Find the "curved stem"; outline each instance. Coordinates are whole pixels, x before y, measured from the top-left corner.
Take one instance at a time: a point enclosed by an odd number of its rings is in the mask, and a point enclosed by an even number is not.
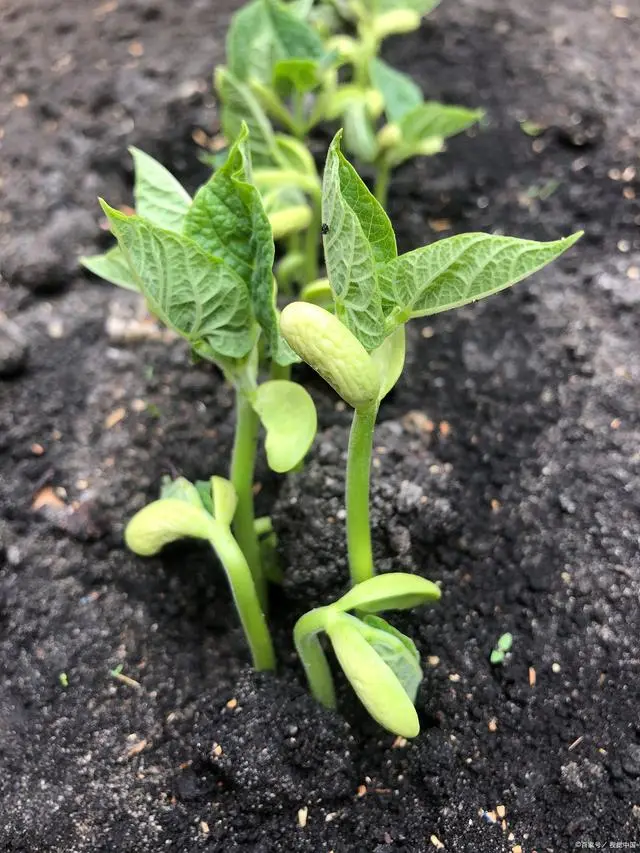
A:
[[[369,512],[369,498],[370,472],[374,427],[378,409],[377,401],[365,409],[355,410],[349,439],[346,482],[347,541],[349,565],[352,583],[356,584],[373,577],[374,573]]]
[[[261,567],[259,544],[255,529],[255,518],[253,492],[253,482],[259,427],[259,420],[245,394],[236,388],[236,424],[230,478],[236,492],[238,501],[233,524],[234,533],[238,543],[247,560],[260,601],[264,607],[266,603],[266,586]]]
[[[333,679],[329,665],[318,636],[320,632],[325,630],[331,614],[331,607],[320,607],[306,613],[298,620],[294,628],[294,641],[297,653],[303,665],[311,692],[315,699],[328,708],[336,708],[336,699]]]
[[[264,670],[271,670],[275,668],[275,657],[271,639],[252,574],[244,554],[228,527],[214,521],[210,533],[210,543],[220,559],[228,579],[234,600],[252,655],[254,668],[259,671]]]

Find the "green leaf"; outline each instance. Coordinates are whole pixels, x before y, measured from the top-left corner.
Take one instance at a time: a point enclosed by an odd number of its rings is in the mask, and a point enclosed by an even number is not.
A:
[[[136,213],[154,224],[172,231],[180,231],[191,201],[190,197],[174,176],[155,159],[135,147],[130,147],[129,150],[133,159],[135,172],[134,193]]]
[[[311,445],[315,436],[317,427],[317,416],[314,403],[307,391],[299,384],[285,380],[272,380],[258,386],[252,405],[266,430],[266,439],[265,446],[269,467],[278,473],[284,473],[293,469],[303,460]]]
[[[275,63],[273,74],[273,81],[276,86],[284,84],[289,84],[293,86],[297,92],[303,94],[311,91],[319,85],[318,70],[319,66],[317,61],[309,59],[294,58],[280,60]]]
[[[382,60],[375,57],[370,64],[370,74],[373,85],[381,92],[384,100],[386,114],[390,122],[397,122],[407,113],[419,105],[423,103],[423,95],[421,90],[409,76],[391,66]]]
[[[403,255],[380,269],[380,281],[386,313],[394,310],[400,323],[410,318],[430,315],[461,306],[498,292],[520,281],[548,264],[570,248],[580,238],[582,231],[564,239],[546,243],[479,233],[465,234],[441,240]]]
[[[247,129],[244,125],[240,134],[230,151],[227,161],[197,193],[185,220],[184,234],[194,240],[209,254],[221,258],[243,281],[251,298],[254,313],[265,336],[267,356],[284,365],[296,360],[280,336],[276,311],[273,279],[274,245],[271,226],[259,192],[251,182],[251,166]]]
[[[277,52],[280,58],[299,58],[320,60],[324,54],[324,47],[321,38],[314,29],[277,0],[264,0],[266,6],[268,18],[275,38]]]
[[[184,477],[178,477],[174,479],[165,475],[162,479],[160,493],[160,500],[171,499],[179,500],[199,508],[204,506],[199,489]]]
[[[310,13],[314,3],[314,0],[290,0],[286,4],[287,10],[301,19],[306,20]]]
[[[239,81],[246,82],[254,78],[264,84],[271,83],[276,63],[282,60],[297,59],[319,60],[324,52],[322,41],[314,29],[295,11],[274,0],[255,0],[233,16],[227,38],[227,51],[230,71]]]
[[[255,79],[263,83],[270,83],[274,59],[273,52],[274,48],[272,32],[268,24],[266,7],[263,0],[256,0],[243,7],[232,16],[226,40],[227,58],[230,72],[239,80],[245,82],[251,79]]]
[[[141,556],[152,556],[158,553],[165,545],[183,538],[192,538],[211,539],[214,521],[201,505],[199,508],[179,499],[168,498],[156,501],[143,508],[129,522],[125,531],[125,541],[130,550]]]
[[[388,573],[375,576],[356,585],[334,604],[341,610],[358,610],[370,613],[376,613],[392,609],[408,609],[438,601],[441,596],[440,588],[431,581],[421,577],[404,573]]]
[[[470,127],[482,118],[484,114],[483,110],[475,110],[457,106],[444,105],[437,102],[423,102],[404,114],[398,123],[404,140],[408,143],[418,143],[428,138],[435,137],[444,139],[460,133]]]
[[[359,620],[342,614],[327,624],[327,631],[339,663],[357,695],[371,716],[382,726],[393,733],[406,737],[415,737],[419,732],[419,721],[413,703],[401,682],[393,670],[364,636]]]
[[[385,13],[400,10],[409,10],[414,11],[421,15],[426,15],[439,5],[440,0],[365,0],[365,5],[372,11],[379,13]]]
[[[342,117],[344,128],[344,143],[347,150],[361,160],[367,163],[373,162],[378,154],[378,145],[372,120],[369,115],[367,104],[361,99],[350,103],[345,109]]]
[[[323,222],[328,229],[323,238],[327,271],[333,292],[338,316],[368,350],[374,349],[381,344],[384,337],[382,308],[376,270],[378,265],[383,264],[396,256],[397,252],[393,229],[386,214],[340,151],[341,133],[337,133],[329,149],[324,175],[322,208]]]
[[[238,499],[235,489],[231,482],[219,476],[213,476],[211,479],[211,490],[213,510],[213,515],[216,520],[228,528],[231,524],[236,510]]]
[[[217,67],[215,77],[216,89],[222,102],[220,119],[223,132],[228,141],[235,139],[241,134],[243,121],[247,125],[249,132],[249,141],[253,162],[256,166],[272,164],[276,153],[273,129],[263,109],[250,88],[239,80],[228,70],[223,67]]]
[[[293,137],[282,134],[276,134],[275,141],[280,161],[290,169],[312,178],[319,182],[318,174],[315,161],[307,146]]]
[[[209,480],[205,481],[199,480],[194,483],[200,497],[201,502],[208,513],[213,517],[213,500],[211,490],[211,481]]]
[[[137,216],[128,217],[101,201],[102,207],[110,222],[111,229],[130,266],[135,281],[153,313],[195,346],[201,343],[223,357],[238,358],[245,356],[251,349],[254,341],[253,328],[254,323],[248,291],[244,284],[234,271],[219,259],[208,254],[187,237],[163,229]]]
[[[102,254],[82,257],[78,260],[87,269],[94,274],[122,288],[134,291],[139,291],[136,285],[132,280],[132,276],[125,258],[119,247],[115,246]]]
[[[363,633],[369,643],[392,670],[402,685],[411,701],[415,703],[418,690],[423,677],[418,650],[411,639],[399,631],[379,616],[367,615],[361,620],[370,630]]]
[[[379,400],[381,401],[392,389],[398,381],[404,367],[406,348],[406,338],[404,325],[399,325],[384,341],[381,346],[371,353],[371,357],[378,369],[381,381]]]

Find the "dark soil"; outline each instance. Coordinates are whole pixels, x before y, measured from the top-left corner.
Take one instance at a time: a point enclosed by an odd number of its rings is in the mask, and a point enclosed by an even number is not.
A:
[[[323,427],[304,472],[283,482],[259,468],[261,511],[272,510],[287,580],[273,595],[271,621],[280,655],[279,674],[254,676],[222,574],[205,550],[175,546],[160,560],[136,560],[122,545],[123,522],[155,493],[160,475],[170,470],[197,478],[225,470],[232,428],[232,396],[211,368],[190,365],[185,348],[145,322],[135,297],[82,276],[75,255],[98,245],[96,194],[116,204],[129,201],[128,143],[159,156],[192,186],[202,177],[191,138],[194,130],[216,131],[209,86],[211,68],[220,60],[229,11],[225,2],[6,2],[0,12],[0,50],[3,308],[12,338],[31,347],[0,385],[0,740],[0,850],[38,853],[239,851],[525,853],[640,844],[640,631],[639,412],[640,182],[636,177],[640,131],[640,18],[635,3],[613,5],[582,0],[475,0],[443,2],[418,34],[388,44],[388,58],[417,76],[429,96],[487,108],[488,124],[471,139],[456,139],[446,154],[405,167],[394,181],[390,209],[403,249],[455,232],[486,229],[550,239],[584,227],[588,234],[570,255],[516,290],[466,309],[413,324],[406,375],[382,409],[374,465],[373,509],[378,567],[413,570],[443,584],[441,605],[393,619],[416,638],[427,672],[417,701],[423,733],[405,746],[372,725],[342,683],[340,714],[329,713],[310,700],[291,644],[291,625],[308,606],[336,597],[346,586],[341,492],[349,415],[312,379]],[[496,639],[507,630],[514,634],[513,650],[502,668],[487,662]],[[536,140],[521,130],[524,118],[547,128]],[[141,687],[113,678],[117,666]]]

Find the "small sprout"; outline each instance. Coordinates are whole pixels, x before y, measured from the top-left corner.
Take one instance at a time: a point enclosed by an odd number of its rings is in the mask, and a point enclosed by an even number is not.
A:
[[[61,672],[58,677],[60,683],[62,687],[66,689],[69,685],[69,681],[68,676],[66,672]]]
[[[507,654],[511,649],[513,642],[513,637],[511,633],[506,633],[500,636],[490,656],[490,663],[493,665],[501,665],[504,661]]]

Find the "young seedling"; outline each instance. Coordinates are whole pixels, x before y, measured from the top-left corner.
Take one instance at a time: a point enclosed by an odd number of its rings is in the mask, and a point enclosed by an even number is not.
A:
[[[191,200],[173,176],[152,158],[133,149],[136,172],[135,190],[136,214],[130,217],[101,202],[118,245],[104,255],[83,260],[89,269],[115,283],[142,292],[152,313],[187,340],[196,356],[216,363],[235,388],[237,417],[230,476],[238,500],[233,529],[251,569],[261,601],[265,601],[265,582],[254,523],[253,478],[260,421],[266,431],[265,449],[270,467],[281,474],[296,467],[309,449],[316,430],[316,410],[308,393],[300,386],[280,377],[259,383],[260,363],[272,363],[274,375],[286,374],[291,363],[299,360],[280,335],[275,304],[276,293],[273,275],[274,249],[272,229],[260,195],[253,182],[247,129],[244,125],[224,164]]]
[[[368,579],[374,574],[369,517],[369,483],[373,430],[380,402],[400,377],[404,361],[404,326],[409,320],[456,308],[501,291],[545,266],[573,245],[581,234],[546,243],[478,233],[450,237],[398,257],[394,232],[386,214],[340,151],[341,131],[330,145],[324,174],[323,201],[324,244],[327,273],[334,302],[332,313],[316,305],[294,302],[285,307],[279,320],[282,334],[296,353],[322,376],[354,410],[348,453],[346,482],[347,540],[350,571],[354,584]]]
[[[320,639],[322,632],[327,635],[340,665],[361,702],[376,721],[391,732],[406,737],[415,737],[419,732],[419,722],[414,703],[422,677],[418,653],[413,642],[375,614],[388,610],[407,609],[438,601],[441,595],[438,586],[423,578],[403,573],[391,573],[371,578],[355,587],[333,604],[311,610],[299,619],[294,629],[294,641],[314,697],[328,708],[336,708],[336,700],[333,679]],[[358,611],[356,616],[347,611]]]
[[[513,644],[513,637],[511,633],[506,633],[500,636],[490,656],[490,663],[493,665],[501,665],[504,661]]]
[[[209,542],[220,561],[226,574],[251,653],[254,667],[258,670],[275,669],[275,658],[271,640],[252,574],[246,559],[231,531],[231,525],[237,506],[237,496],[232,484],[223,478],[214,476],[209,483],[194,485],[185,479],[165,480],[159,498],[139,511],[128,524],[125,533],[125,540],[129,548],[140,556],[153,556],[159,553],[165,545],[183,538],[197,538]]]

